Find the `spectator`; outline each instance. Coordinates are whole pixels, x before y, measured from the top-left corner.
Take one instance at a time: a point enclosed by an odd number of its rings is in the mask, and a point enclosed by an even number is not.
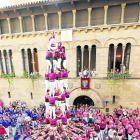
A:
[[[108,135],[110,139],[111,140],[112,140],[112,139],[114,135],[115,132],[116,134],[116,132],[113,127],[109,130]]]
[[[19,116],[17,119],[17,120],[19,127],[21,135],[23,134],[24,130],[23,131],[24,127],[24,121],[22,116],[21,115],[20,113]]]
[[[14,140],[19,140],[21,136],[20,134],[19,136],[17,131],[15,137],[14,135]]]
[[[112,139],[113,140],[119,140],[118,135],[117,137],[117,133],[114,133],[114,135]]]

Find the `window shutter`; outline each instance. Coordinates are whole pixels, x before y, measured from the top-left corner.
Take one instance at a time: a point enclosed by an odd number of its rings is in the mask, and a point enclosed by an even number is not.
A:
[[[11,19],[11,29],[12,33],[19,33],[20,31],[20,22],[18,18],[15,18]]]
[[[63,12],[62,15],[62,29],[68,28],[72,28],[73,26],[73,13],[71,12]]]
[[[37,31],[41,31],[46,29],[45,26],[45,19],[44,15],[36,15],[35,18],[35,30]]]
[[[108,7],[107,16],[107,24],[117,24],[121,23],[121,14],[122,10],[121,9],[121,5],[116,5],[118,6],[112,6]]]
[[[88,26],[88,10],[87,9],[85,10],[80,10],[76,12],[76,27],[84,27]]]
[[[9,32],[8,23],[7,19],[4,19],[0,21],[1,30],[1,34],[8,34]]]
[[[104,8],[102,7],[103,8],[98,8],[92,9],[91,16],[91,25],[94,26],[99,25],[103,25],[104,23]]]
[[[48,17],[48,29],[51,30],[58,29],[59,27],[59,21],[58,14],[56,13],[52,13],[54,14],[49,14]]]
[[[127,23],[134,22],[138,22],[139,18],[139,3],[136,3],[132,4],[127,4],[125,8],[124,17],[124,22]]]
[[[23,17],[23,31],[25,32],[29,32],[33,31],[32,22],[32,20],[30,16],[28,17]]]

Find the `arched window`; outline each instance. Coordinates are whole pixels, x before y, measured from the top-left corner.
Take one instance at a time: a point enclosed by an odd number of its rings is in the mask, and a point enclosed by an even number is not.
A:
[[[84,47],[84,51],[83,62],[84,69],[87,68],[85,69],[89,68],[89,53],[88,46],[86,44]]]
[[[124,59],[124,63],[126,67],[126,70],[129,70],[130,57],[131,49],[131,44],[129,42],[126,46]]]
[[[109,49],[108,63],[108,71],[111,71],[111,68],[113,72],[114,57],[114,45],[112,44],[110,44]]]
[[[96,46],[94,45],[92,45],[91,54],[90,67],[91,71],[92,70],[95,68],[96,70]]]
[[[4,73],[9,74],[10,74],[9,59],[6,51],[5,49],[4,52],[4,56],[5,66],[6,72]]]
[[[12,74],[14,71],[13,58],[12,55],[12,50],[9,50],[9,55],[10,67]]]
[[[38,61],[38,53],[36,48],[34,48],[34,62],[35,72],[39,72]]]
[[[120,44],[122,43],[118,44],[116,55],[116,63],[115,68],[116,72],[118,69],[120,73],[121,67],[120,67],[122,63],[122,44]]]
[[[22,54],[23,66],[23,70],[27,72],[28,72],[27,57],[27,55],[24,49],[21,50]]]
[[[81,46],[77,46],[77,76],[79,76],[79,72],[81,72]]]
[[[32,74],[33,72],[33,63],[32,56],[31,49],[27,49],[28,55],[28,62],[29,70],[29,74]]]
[[[0,50],[0,64],[1,72],[3,72],[4,74],[3,62],[2,54]]]
[[[64,69],[63,64],[63,59],[61,62],[61,69]],[[62,49],[63,47],[63,51],[65,54],[65,47],[63,45]]]

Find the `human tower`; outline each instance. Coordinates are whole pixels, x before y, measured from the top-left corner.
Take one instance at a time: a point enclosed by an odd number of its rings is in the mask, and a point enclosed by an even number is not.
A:
[[[67,61],[66,56],[62,47],[62,42],[59,42],[57,47],[57,45],[55,40],[55,36],[54,35],[49,38],[49,42],[48,50],[46,53],[46,61],[47,67],[45,75],[45,86],[46,84],[45,93],[46,93],[45,98],[46,116],[46,120],[45,120],[48,126],[50,126],[50,128],[54,129],[58,128],[55,126],[63,124],[61,125],[65,128],[71,119],[71,111],[69,107],[69,100],[70,100],[69,96],[70,94],[68,86],[68,75],[70,71],[68,71],[66,65]],[[53,55],[53,65],[51,62],[51,58]],[[62,66],[61,68],[61,64],[62,62]]]

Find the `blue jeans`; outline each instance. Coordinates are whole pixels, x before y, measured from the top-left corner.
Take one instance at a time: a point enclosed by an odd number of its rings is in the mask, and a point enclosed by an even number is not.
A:
[[[21,125],[19,125],[19,127],[21,135],[23,134],[23,126]]]
[[[91,123],[92,123],[92,118],[89,118],[88,122]]]

